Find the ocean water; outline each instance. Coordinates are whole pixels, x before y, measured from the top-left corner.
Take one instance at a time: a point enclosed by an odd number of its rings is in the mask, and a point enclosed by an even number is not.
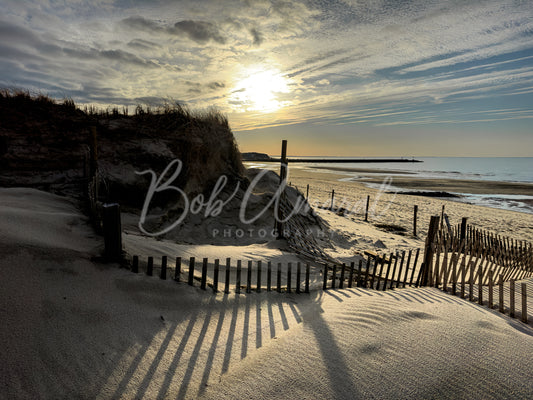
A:
[[[365,172],[352,173],[359,178],[385,176],[390,172],[394,171],[392,185],[394,185],[394,177],[407,176],[414,178],[453,179],[524,183],[533,183],[533,157],[508,158],[504,157],[419,157],[415,158],[424,162],[418,163],[362,163],[358,162],[352,163],[302,163],[301,166],[316,166],[326,168],[350,168],[375,170],[375,173]],[[486,206],[528,213],[533,213],[533,195],[515,194],[484,194],[460,193],[461,197],[455,200]],[[399,192],[408,190],[398,188]],[[319,157],[333,159],[336,157]],[[425,190],[423,187],[418,190]]]

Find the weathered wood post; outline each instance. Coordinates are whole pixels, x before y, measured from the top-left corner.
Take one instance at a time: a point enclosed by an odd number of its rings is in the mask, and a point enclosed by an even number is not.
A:
[[[208,258],[203,258],[202,268],[201,273],[201,288],[202,290],[206,290],[207,272],[208,262]]]
[[[195,257],[190,257],[189,265],[188,278],[188,284],[192,286],[193,286],[194,275],[195,261]]]
[[[280,185],[285,185],[286,183],[288,163],[286,156],[287,156],[287,140],[282,140],[282,152],[281,156],[280,177]],[[275,211],[276,220],[276,224],[275,224],[278,236],[278,239],[284,238],[283,231],[283,223],[281,222],[282,216],[281,217],[280,200],[277,203],[277,208]],[[280,197],[283,198],[283,193]]]
[[[220,263],[219,259],[215,259],[214,264],[214,271],[213,286],[213,290],[215,293],[218,292],[219,274],[219,263]]]
[[[367,198],[366,206],[365,217],[365,222],[369,221],[368,220],[368,215],[370,199],[370,195],[368,195]]]
[[[120,207],[118,203],[103,204],[103,225],[104,233],[105,253],[105,257],[111,260],[117,260],[121,258],[122,254],[122,235],[121,222]]]
[[[291,284],[292,278],[292,263],[290,262],[288,262],[287,275],[287,292],[290,293],[291,293],[292,288]]]
[[[281,293],[281,268],[282,264],[280,263],[278,263],[277,272],[277,292],[280,293]]]
[[[310,271],[310,265],[308,264],[306,264],[305,281],[305,293],[309,293],[309,289]]]
[[[463,217],[461,223],[460,239],[461,241],[465,241],[466,240],[467,224],[468,217]]]
[[[331,198],[331,202],[330,211],[333,211],[334,207],[334,193],[335,195],[334,189],[332,189]]]
[[[259,259],[259,261],[257,261],[257,281],[256,292],[259,293],[261,292],[261,288],[262,282],[261,283],[262,267],[262,263]]]
[[[425,250],[424,259],[422,267],[421,274],[420,286],[427,286],[429,279],[430,274],[430,270],[432,267],[434,247],[435,238],[438,230],[439,218],[438,214],[437,216],[431,216],[430,223],[426,240],[425,246]]]
[[[225,280],[225,284],[224,293],[228,294],[229,293],[230,281],[230,276],[231,262],[231,258],[227,258],[226,261]]]
[[[248,263],[247,276],[246,293],[251,293],[251,289],[252,271],[252,267],[253,265],[251,260],[249,260]]]
[[[161,267],[160,275],[160,279],[165,280],[166,280],[167,272],[167,256],[162,256]]]
[[[146,273],[148,276],[152,276],[153,274],[153,257],[149,256],[151,257],[148,257]]]
[[[509,316],[511,317],[515,317],[515,283],[514,279],[511,279],[510,282],[510,309]]]
[[[236,277],[235,292],[238,294],[240,294],[241,279],[241,269],[242,267],[241,260],[238,260],[237,263]]]
[[[307,184],[306,199],[307,201],[309,198],[309,184]]]
[[[134,255],[133,258],[132,262],[132,266],[131,271],[134,273],[138,273],[138,262],[139,260],[137,255]]]
[[[175,272],[174,279],[176,282],[180,282],[181,278],[181,261],[182,261],[181,257],[176,257],[175,266]]]
[[[417,219],[418,209],[418,205],[414,205],[414,210],[413,227],[413,236],[417,236]]]
[[[268,261],[267,268],[267,291],[270,292],[271,290],[272,271],[271,261]]]

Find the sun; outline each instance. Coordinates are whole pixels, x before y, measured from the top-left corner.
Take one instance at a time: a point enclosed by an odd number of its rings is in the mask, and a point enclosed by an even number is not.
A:
[[[230,103],[237,109],[241,111],[257,111],[267,113],[274,112],[287,105],[289,101],[283,101],[279,98],[282,93],[289,93],[289,82],[277,69],[264,69],[259,67],[257,68],[250,68],[243,71],[242,78],[238,80],[230,96]]]

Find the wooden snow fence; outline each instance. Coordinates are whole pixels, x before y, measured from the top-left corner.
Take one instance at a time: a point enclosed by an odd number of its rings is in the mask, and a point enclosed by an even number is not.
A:
[[[313,289],[324,290],[358,287],[385,290],[409,286],[419,286],[420,268],[418,264],[420,249],[380,255],[370,252],[366,253],[367,258],[349,264],[318,264],[298,262],[280,263],[255,260],[233,260],[229,257],[224,261],[217,259],[211,261],[207,258],[198,260],[194,257],[184,259],[177,257],[170,262],[168,256],[162,256],[160,261],[154,262],[154,257],[149,257],[145,260],[140,260],[138,256],[133,256],[131,262],[131,272],[138,273],[143,269],[148,276],[158,275],[163,281],[170,277],[177,282],[183,282],[193,286],[199,286],[203,291],[210,287],[214,292],[235,293],[248,293],[266,291],[275,291],[281,293],[309,293]]]
[[[162,256],[159,266],[154,266],[154,257],[148,257],[143,267],[148,276],[154,276],[154,269],[158,270],[160,279],[167,279],[167,276],[172,276],[173,281],[186,283],[191,286],[199,286],[203,291],[210,287],[213,292],[236,293],[246,293],[266,291],[276,291],[280,293],[310,293],[310,283],[319,280],[313,276],[319,271],[308,263],[277,263],[247,260],[247,261],[227,259],[222,264],[218,258],[210,262],[208,258],[203,258],[201,262],[194,257],[184,260],[180,257],[174,258],[173,269],[169,264],[167,256]],[[142,267],[138,256],[133,256],[131,263],[131,272],[139,273]]]
[[[431,220],[424,252],[424,259],[420,274],[421,285],[439,288],[446,292],[466,298],[470,301],[493,308],[497,305],[500,312],[508,312],[511,317],[520,317],[523,322],[528,322],[527,308],[528,306],[527,285],[524,281],[517,288],[514,282],[533,278],[533,248],[530,242],[518,241],[467,225],[465,217],[460,225],[444,230],[438,228],[439,216],[433,216]],[[521,313],[516,313],[516,297],[521,297]]]

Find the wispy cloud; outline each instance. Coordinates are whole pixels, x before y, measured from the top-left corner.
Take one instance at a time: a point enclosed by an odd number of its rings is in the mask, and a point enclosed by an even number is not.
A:
[[[206,0],[202,2],[187,0],[177,2],[162,0],[151,2],[114,0],[63,2],[6,0],[0,4],[0,70],[0,85],[30,87],[60,96],[68,95],[83,103],[128,105],[144,99],[167,98],[179,99],[195,107],[215,106],[228,114],[234,130],[241,131],[267,127],[309,123],[342,126],[388,126],[412,124],[459,123],[472,114],[469,122],[528,118],[528,108],[514,107],[522,101],[533,103],[533,4],[514,0],[471,2],[342,0],[330,1],[306,0],[284,1]],[[240,110],[231,98],[245,70],[258,65],[268,70],[275,69],[287,80],[288,93],[275,93],[284,108],[269,114]],[[495,97],[513,104],[505,113]],[[454,112],[446,111],[450,105],[457,106]]]

